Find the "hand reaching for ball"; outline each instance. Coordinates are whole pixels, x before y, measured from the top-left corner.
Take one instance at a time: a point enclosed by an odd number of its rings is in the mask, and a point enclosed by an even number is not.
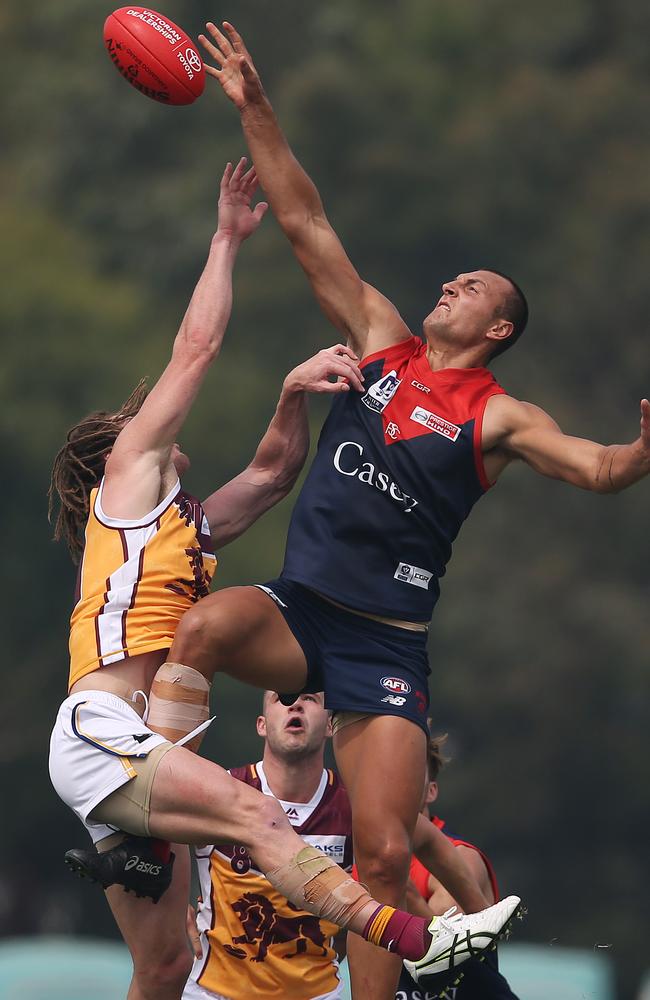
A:
[[[251,201],[258,186],[258,181],[254,166],[246,170],[247,159],[243,156],[235,168],[230,162],[226,165],[220,186],[220,194],[218,206],[218,233],[227,234],[241,242],[251,235],[258,227],[268,207],[267,202],[261,202],[251,209]]]
[[[198,36],[200,43],[217,65],[205,64],[205,72],[216,78],[229,98],[241,112],[249,104],[257,103],[264,99],[264,91],[251,57],[240,35],[229,22],[222,22],[226,33],[222,33],[213,22],[208,22],[206,26],[212,40],[202,34]]]

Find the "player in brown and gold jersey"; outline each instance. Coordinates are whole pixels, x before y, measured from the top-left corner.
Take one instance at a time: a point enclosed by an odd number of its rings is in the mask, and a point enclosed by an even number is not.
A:
[[[196,849],[202,895],[196,924],[192,918],[187,926],[195,948],[195,961],[182,1000],[247,1000],[252,996],[298,1000],[336,1000],[343,995],[334,940],[339,927],[293,906],[273,888],[241,844],[210,845]],[[257,732],[264,740],[263,760],[229,771],[235,778],[279,800],[292,826],[300,836],[349,871],[352,863],[352,821],[348,796],[337,775],[324,766],[324,748],[332,729],[322,693],[304,693],[289,707],[284,706],[275,692],[266,691],[261,714],[257,720]]]

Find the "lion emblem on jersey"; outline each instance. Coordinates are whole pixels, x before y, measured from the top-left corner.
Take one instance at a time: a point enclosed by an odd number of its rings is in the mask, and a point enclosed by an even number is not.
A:
[[[295,942],[296,950],[284,957],[288,959],[306,953],[309,941],[322,950],[322,954],[326,956],[325,938],[318,918],[309,914],[297,912],[296,916],[283,916],[277,912],[270,900],[262,895],[254,893],[246,893],[231,906],[238,916],[245,933],[232,939],[233,947],[225,946],[226,951],[234,957],[242,959],[246,956],[243,950],[234,946],[245,944],[257,946],[256,954],[251,957],[251,961],[263,962],[270,946]]]

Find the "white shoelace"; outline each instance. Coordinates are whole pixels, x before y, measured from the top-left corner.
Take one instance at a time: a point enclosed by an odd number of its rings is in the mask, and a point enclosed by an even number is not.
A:
[[[448,933],[452,934],[456,934],[456,927],[463,918],[464,914],[457,911],[458,907],[454,905],[443,914],[438,917],[434,929],[442,929]]]

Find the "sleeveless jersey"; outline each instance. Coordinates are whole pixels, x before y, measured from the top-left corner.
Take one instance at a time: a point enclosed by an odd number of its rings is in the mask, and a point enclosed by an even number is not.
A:
[[[439,594],[439,579],[444,573],[454,539],[474,504],[490,486],[482,462],[481,433],[484,409],[491,395],[504,392],[486,368],[431,370],[426,357],[426,345],[418,338],[412,337],[363,359],[366,393],[351,392],[336,396],[320,437],[317,453],[294,509],[288,536],[283,575],[354,609],[398,619],[428,622]]]
[[[199,502],[182,491],[178,480],[168,495],[146,516],[135,521],[108,517],[101,508],[103,482],[91,493],[84,550],[77,581],[76,603],[71,618],[70,647],[70,687],[80,678],[101,667],[141,653],[170,648],[180,617],[196,601],[207,594],[216,564],[207,519]]]
[[[444,995],[450,1000],[518,1000],[498,968],[498,959],[496,951],[488,951],[483,960],[471,959],[462,964],[459,971],[463,971],[463,978],[458,986],[449,988]],[[478,847],[458,837],[449,830],[445,821],[435,816],[431,820],[451,841],[456,846],[464,846],[476,851],[482,859],[486,867],[495,901],[499,900],[499,894],[495,871],[489,859]],[[429,995],[424,988],[418,986],[403,966],[395,1000],[426,1000]],[[429,898],[428,887],[429,871],[413,856],[409,876],[423,898]],[[430,997],[438,996],[438,991],[431,991]]]
[[[196,849],[202,897],[197,916],[203,951],[203,964],[196,963],[191,977],[203,988],[231,1000],[249,1000],[254,997],[300,1000],[309,1000],[334,992],[339,985],[338,964],[331,939],[338,931],[336,925],[300,910],[279,894],[256,867],[249,855],[241,845],[220,845]],[[337,776],[331,770],[324,770],[319,787],[310,803],[281,802],[289,820],[304,841],[318,848],[340,865],[349,870],[352,863],[351,811],[347,795]],[[271,796],[262,763],[234,769],[230,773],[236,778]]]

